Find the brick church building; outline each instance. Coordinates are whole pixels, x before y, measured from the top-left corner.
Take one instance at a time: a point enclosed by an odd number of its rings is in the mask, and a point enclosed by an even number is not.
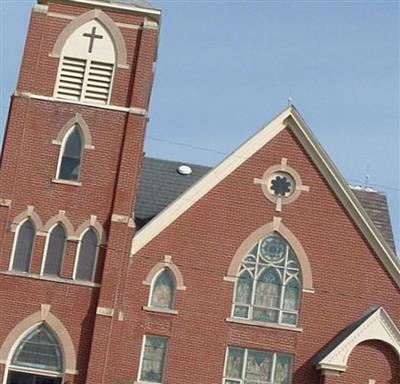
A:
[[[12,97],[2,153],[0,173],[0,384],[326,384],[400,384],[400,264],[396,256],[386,199],[382,193],[349,187],[296,109],[288,107],[214,168],[143,157],[143,148],[158,44],[161,12],[142,0],[39,0],[32,13],[17,89]]]

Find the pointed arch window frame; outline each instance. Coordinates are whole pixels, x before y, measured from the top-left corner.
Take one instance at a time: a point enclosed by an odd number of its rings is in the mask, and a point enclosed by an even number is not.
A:
[[[63,30],[58,37],[54,45],[50,56],[56,58],[60,58],[64,46],[68,39],[74,32],[77,29],[81,26],[93,20],[100,22],[105,28],[110,35],[115,45],[116,59],[117,68],[129,69],[127,50],[124,38],[120,30],[113,20],[104,12],[98,9],[94,9],[81,15],[69,23]]]
[[[175,309],[176,303],[176,299],[177,283],[175,275],[171,269],[167,267],[163,267],[165,268],[160,269],[157,274],[153,277],[150,289],[148,301],[148,307],[163,311],[174,311]],[[167,272],[170,276],[173,284],[172,291],[171,305],[166,307],[160,305],[158,306],[153,304],[153,296],[155,291],[155,287],[158,281],[162,274],[163,274]]]
[[[10,259],[9,270],[20,273],[30,273],[32,264],[32,260],[34,252],[34,249],[39,228],[37,226],[37,221],[30,216],[26,216],[17,226],[15,230],[15,234],[13,246],[12,251],[12,255]],[[29,259],[29,266],[27,271],[20,271],[13,268],[17,249],[20,238],[22,228],[29,220],[33,226],[34,232]]]
[[[13,370],[17,370],[22,372],[31,373],[35,373],[47,375],[55,377],[63,377],[65,370],[65,358],[63,349],[62,344],[55,333],[43,322],[39,323],[29,329],[21,335],[15,344],[12,352],[10,356],[8,371]],[[56,343],[54,345],[58,348],[59,358],[60,370],[55,370],[36,367],[30,367],[26,365],[15,364],[13,361],[15,357],[19,350],[22,346],[21,344],[34,332],[38,330],[43,327],[48,336]]]
[[[179,268],[173,261],[171,256],[165,254],[164,260],[154,265],[148,274],[143,282],[142,281],[143,285],[149,286],[148,304],[147,306],[143,306],[143,310],[154,312],[157,312],[173,314],[178,314],[176,307],[176,303],[177,295],[178,291],[186,291],[182,274]],[[153,291],[153,284],[156,280],[160,273],[161,273],[166,269],[168,269],[175,281],[174,307],[171,309],[156,307],[151,306],[151,299]]]
[[[94,9],[81,15],[69,23],[63,30],[58,37],[49,56],[59,59],[59,67],[54,89],[53,97],[84,104],[97,105],[102,106],[111,104],[114,82],[117,68],[124,69],[129,69],[128,56],[125,40],[120,29],[114,21],[106,13],[99,9]],[[115,57],[114,62],[104,62],[101,60],[93,60],[90,58],[82,58],[63,54],[63,50],[69,39],[79,27],[93,21],[101,25],[109,36],[113,46]],[[72,101],[69,96],[65,99],[65,95],[61,98],[59,94],[63,70],[64,62],[67,68],[71,64],[76,65],[82,69],[83,67],[83,77],[80,92],[72,97]],[[103,70],[110,75],[108,93],[106,99],[98,96],[103,92],[98,92],[96,97],[93,97],[93,90],[87,93],[88,82],[90,75],[91,67],[99,65],[103,66]],[[105,85],[108,81],[102,84]],[[65,81],[63,83],[65,88]]]
[[[68,235],[69,233],[68,228],[65,224],[64,221],[58,221],[52,225],[48,230],[46,241],[44,249],[41,268],[40,275],[43,276],[51,276],[57,278],[62,277],[62,272],[66,254],[67,248]],[[50,239],[53,232],[57,226],[62,226],[65,236],[63,251],[59,275],[54,275],[45,273],[45,269],[46,263],[48,256]]]
[[[84,159],[85,150],[93,150],[96,148],[92,143],[92,136],[89,129],[88,125],[85,121],[80,113],[76,113],[76,115],[67,122],[62,128],[56,138],[51,143],[60,147],[59,151],[55,179],[54,177],[52,181],[55,183],[68,184],[78,186],[82,185],[81,181],[82,170]],[[80,163],[80,172],[79,176],[78,181],[71,180],[59,178],[59,175],[66,142],[72,132],[77,126],[81,135],[82,143]]]
[[[79,241],[76,253],[73,272],[73,280],[85,281],[94,282],[96,277],[96,271],[98,262],[100,247],[102,245],[101,236],[97,229],[93,226],[89,226],[81,233],[79,237]],[[77,279],[77,274],[79,263],[81,256],[81,248],[83,239],[88,231],[93,231],[96,237],[96,249],[94,257],[93,269],[91,279],[89,280],[85,280]]]
[[[234,310],[234,302],[236,294],[236,287],[239,276],[239,270],[242,263],[248,253],[255,245],[259,241],[275,233],[279,235],[286,241],[288,245],[293,251],[296,257],[298,263],[301,276],[301,282],[300,299],[298,313],[298,320],[296,326],[278,323],[268,322],[264,322],[232,316],[228,317],[226,321],[231,322],[244,323],[250,325],[258,325],[267,327],[287,329],[297,331],[303,331],[298,326],[300,322],[300,316],[302,303],[304,299],[304,293],[315,293],[313,286],[313,280],[311,266],[307,255],[299,240],[295,236],[282,222],[282,218],[278,217],[274,217],[273,221],[258,228],[245,239],[239,247],[231,261],[226,275],[223,280],[234,284],[232,306],[232,315]]]
[[[10,332],[5,338],[3,342],[0,346],[0,361],[6,362],[5,374],[8,373],[11,358],[20,342],[31,330],[42,324],[46,325],[58,340],[63,356],[63,374],[77,375],[80,373],[77,369],[77,356],[73,341],[70,334],[63,324],[50,310],[51,306],[47,304],[41,304],[41,310],[30,315],[19,322]],[[44,372],[42,373],[46,374],[49,372]]]

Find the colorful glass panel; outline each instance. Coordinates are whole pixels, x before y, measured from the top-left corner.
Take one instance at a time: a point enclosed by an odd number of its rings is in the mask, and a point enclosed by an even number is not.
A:
[[[142,359],[140,379],[142,381],[153,383],[162,383],[163,377],[164,367],[167,348],[168,339],[167,338],[151,336],[145,336],[145,342],[144,349]]]
[[[167,268],[159,274],[154,283],[152,291],[151,301],[150,305],[153,307],[173,309],[174,305],[175,295],[175,280],[171,272]]]
[[[233,312],[233,316],[258,321],[293,325],[297,325],[301,294],[301,273],[297,258],[287,242],[279,234],[275,233],[259,240],[251,249],[242,261],[236,285]]]
[[[235,348],[229,347],[227,353],[227,357],[224,376],[224,384],[290,384],[292,371],[293,357],[289,355],[280,354],[272,352],[252,350],[248,349]]]
[[[283,355],[278,355],[275,370],[274,384],[290,384],[291,380],[292,358],[291,356]]]

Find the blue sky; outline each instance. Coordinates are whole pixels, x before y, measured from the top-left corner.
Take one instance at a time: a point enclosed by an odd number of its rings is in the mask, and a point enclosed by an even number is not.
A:
[[[146,150],[150,156],[214,165],[287,106],[287,100],[290,95],[294,103],[349,183],[364,185],[367,170],[370,175],[369,186],[387,193],[399,251],[400,242],[400,3],[382,1],[342,2],[236,1],[202,1],[153,1],[163,12],[159,57],[151,105]],[[15,88],[31,8],[35,1],[0,0],[1,64],[0,134],[4,128],[10,95]]]

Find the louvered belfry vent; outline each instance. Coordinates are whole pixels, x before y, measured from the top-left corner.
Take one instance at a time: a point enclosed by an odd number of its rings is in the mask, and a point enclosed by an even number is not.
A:
[[[109,100],[114,69],[114,65],[110,63],[104,63],[96,61],[67,57],[63,57],[59,73],[58,85],[56,92],[56,97],[62,99],[87,102],[91,103],[108,104]]]
[[[70,100],[81,100],[84,82],[86,66],[86,60],[74,58],[64,57],[61,66],[58,85],[57,93],[57,97]]]
[[[96,102],[106,103],[108,102],[113,72],[113,64],[107,63],[103,63],[95,61],[91,61],[89,65],[85,96],[84,96],[86,100]]]

